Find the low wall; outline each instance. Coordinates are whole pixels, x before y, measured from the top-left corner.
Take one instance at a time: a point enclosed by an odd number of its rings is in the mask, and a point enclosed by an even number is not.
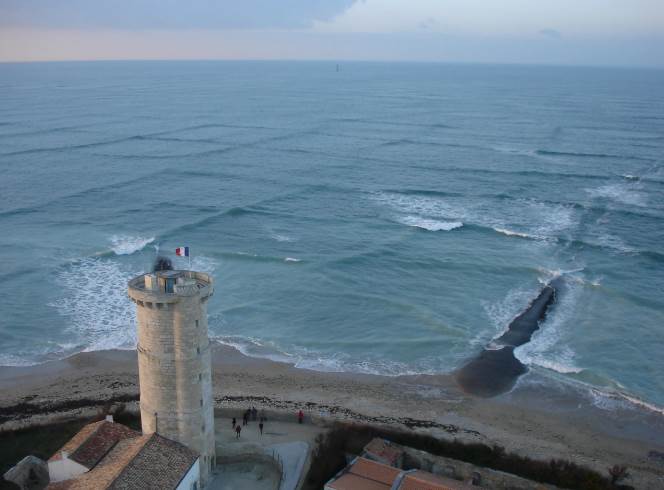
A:
[[[507,473],[487,468],[476,466],[465,462],[431,454],[423,451],[392,443],[404,451],[404,467],[421,469],[438,475],[466,482],[470,481],[479,474],[480,478],[479,487],[500,490],[559,490],[559,487],[536,482]]]

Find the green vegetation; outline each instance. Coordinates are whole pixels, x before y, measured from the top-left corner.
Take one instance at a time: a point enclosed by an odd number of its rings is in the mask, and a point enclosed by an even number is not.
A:
[[[612,481],[594,470],[566,460],[541,461],[507,452],[501,446],[490,446],[479,443],[463,443],[456,440],[451,441],[443,440],[430,436],[402,430],[337,422],[327,434],[319,436],[317,441],[318,445],[314,453],[310,471],[305,482],[305,490],[316,490],[322,488],[326,482],[346,465],[345,454],[360,454],[364,446],[375,437],[382,437],[397,443],[434,454],[509,473],[542,483],[546,483],[573,490],[586,490],[629,489],[633,487],[616,485],[618,480]]]

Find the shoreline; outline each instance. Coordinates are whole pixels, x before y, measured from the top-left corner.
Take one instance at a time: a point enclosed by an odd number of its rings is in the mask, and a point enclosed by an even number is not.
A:
[[[231,346],[212,342],[213,388],[216,409],[244,409],[248,405],[290,413],[302,408],[310,414],[332,419],[403,426],[443,438],[453,437],[463,441],[501,445],[510,451],[540,459],[570,459],[605,473],[608,466],[625,463],[630,469],[636,488],[661,488],[664,484],[664,418],[661,414],[619,404],[614,407],[600,408],[588,397],[566,384],[553,382],[532,370],[521,378],[510,392],[493,398],[477,398],[462,392],[452,374],[387,376],[352,373],[323,372],[297,368],[287,363],[247,356]],[[0,431],[47,423],[63,418],[81,416],[111,400],[133,404],[138,398],[137,360],[135,350],[111,350],[79,353],[63,360],[27,367],[0,367]]]

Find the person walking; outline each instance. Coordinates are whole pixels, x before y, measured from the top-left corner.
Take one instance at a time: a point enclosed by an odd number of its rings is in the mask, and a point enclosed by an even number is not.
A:
[[[239,424],[237,424],[235,428],[236,434],[236,438],[240,439],[240,435],[242,428],[243,427]]]
[[[235,429],[236,425],[236,419],[234,416],[232,419],[232,428]]]
[[[303,423],[304,415],[303,411],[301,410],[300,409],[297,415],[298,419],[298,423],[301,424]]]
[[[263,431],[264,425],[263,421],[261,420],[259,424],[260,435],[262,436],[263,435]]]

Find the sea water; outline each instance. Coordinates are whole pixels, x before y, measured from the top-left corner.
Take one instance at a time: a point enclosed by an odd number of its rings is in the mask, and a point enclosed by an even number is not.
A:
[[[175,246],[190,246],[192,268],[214,274],[217,292],[209,304],[210,335],[251,355],[285,360],[310,369],[389,374],[451,372],[496,338],[549,280],[562,274],[565,287],[532,341],[516,350],[517,357],[534,370],[605,392],[619,392],[657,407],[664,404],[664,72],[653,70],[482,65],[345,63],[303,62],[97,62],[0,64],[0,365],[24,365],[59,358],[81,351],[135,346],[135,309],[126,296],[126,281],[150,269],[158,253],[171,258],[177,267],[189,268],[188,259],[174,257]]]

